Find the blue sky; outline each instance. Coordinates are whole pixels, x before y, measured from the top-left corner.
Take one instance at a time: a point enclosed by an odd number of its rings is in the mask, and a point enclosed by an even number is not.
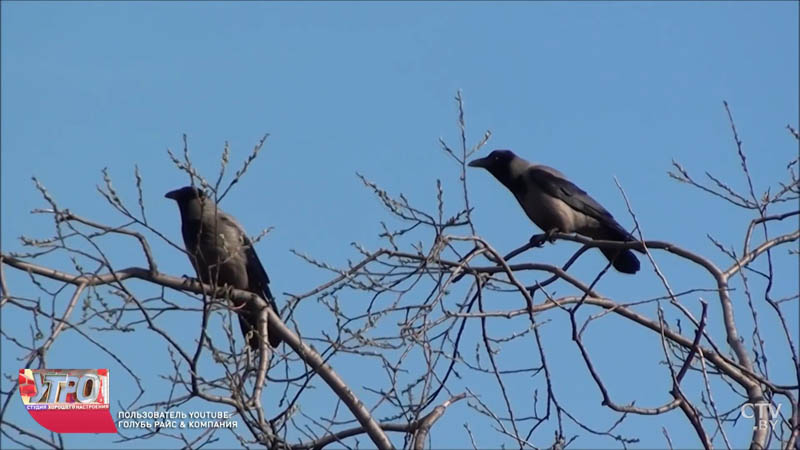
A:
[[[386,212],[355,176],[356,171],[429,209],[435,205],[435,179],[442,178],[453,212],[459,204],[457,169],[438,148],[439,136],[456,146],[458,135],[454,94],[463,90],[469,139],[476,141],[487,128],[494,133],[487,148],[510,148],[526,158],[558,168],[605,205],[628,228],[632,224],[613,178],[622,183],[648,239],[672,241],[726,264],[706,234],[739,248],[749,215],[666,177],[672,160],[680,161],[695,175],[707,170],[743,190],[745,186],[722,101],[731,104],[758,192],[763,192],[796,154],[797,145],[784,128],[798,125],[798,10],[797,2],[425,3],[242,3],[2,2],[2,249],[22,251],[18,236],[48,236],[51,220],[27,212],[44,204],[29,178],[36,175],[64,206],[100,222],[121,222],[94,190],[107,166],[120,193],[134,200],[133,167],[137,164],[144,178],[148,213],[154,225],[178,241],[177,210],[162,194],[188,182],[168,160],[165,149],[181,150],[181,133],[187,133],[195,164],[210,177],[215,174],[223,144],[230,141],[235,168],[265,132],[271,136],[251,171],[222,204],[253,234],[268,225],[276,228],[258,247],[277,292],[304,292],[329,278],[288,253],[291,248],[340,264],[356,256],[348,244],[356,240],[374,249]],[[620,404],[637,398],[651,406],[668,399],[658,340],[613,318],[591,334],[591,347]],[[513,198],[485,172],[468,173],[477,231],[504,252],[524,243],[534,231]],[[543,331],[552,361],[563,381],[559,394],[594,427],[604,428],[615,420],[599,406],[600,396],[580,361],[563,316],[553,315]],[[661,425],[669,427],[676,446],[697,446],[679,412],[658,419],[630,418],[620,429],[641,439],[641,448],[665,446]],[[114,367],[110,359],[67,335],[48,359],[51,367]],[[663,294],[653,273],[632,276],[610,275],[602,287],[607,295],[627,300]],[[469,445],[462,426],[470,412],[464,403],[452,408],[437,426],[456,437],[435,436],[434,445]],[[685,265],[663,254],[660,261],[677,289],[709,282]],[[161,270],[178,276],[191,271],[185,256],[153,239]],[[563,261],[576,246],[562,241],[533,255],[543,261]],[[5,269],[15,295],[37,295],[24,274]],[[110,248],[120,267],[145,264],[142,257],[129,248]],[[165,350],[130,357],[136,367],[168,363]],[[356,361],[341,368],[344,379],[356,387],[367,383]],[[26,333],[27,325],[3,308],[3,330],[9,333]],[[143,332],[114,338],[119,345],[157,343]],[[124,402],[133,394],[121,375],[113,381],[112,395]],[[311,302],[298,312],[300,325],[323,320]],[[16,373],[18,353],[2,352],[3,375]],[[602,258],[593,255],[575,268],[587,278]],[[107,437],[67,438],[67,442],[103,447]],[[616,446],[582,432],[578,446]],[[630,368],[623,355],[646,355],[652,363]],[[477,441],[484,446],[497,445],[499,436],[486,428]],[[777,378],[789,383],[792,368],[775,361]],[[509,346],[506,357],[522,359],[533,349]],[[750,427],[745,423],[733,435],[743,446]],[[797,261],[790,259],[785,274],[797,273]],[[534,441],[548,446],[552,430]],[[146,445],[171,446],[173,442],[152,440]],[[20,407],[19,423],[32,425]],[[686,300],[698,312],[696,297]]]

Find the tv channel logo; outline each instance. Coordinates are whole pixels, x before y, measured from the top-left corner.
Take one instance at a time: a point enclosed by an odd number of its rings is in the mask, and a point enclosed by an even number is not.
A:
[[[19,369],[19,389],[24,405],[35,421],[50,431],[61,433],[116,433],[117,430],[110,412],[109,391],[109,369]]]

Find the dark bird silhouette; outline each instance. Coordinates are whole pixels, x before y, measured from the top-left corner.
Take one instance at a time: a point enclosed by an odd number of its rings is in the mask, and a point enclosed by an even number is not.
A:
[[[205,283],[231,287],[246,290],[256,294],[265,299],[276,314],[278,309],[269,287],[269,278],[254,249],[253,244],[242,227],[233,217],[219,209],[212,199],[205,195],[203,191],[193,186],[187,186],[167,193],[165,197],[175,200],[179,207],[182,223],[182,233],[186,250],[200,280]],[[261,340],[257,326],[259,312],[256,305],[239,303],[233,305],[241,311],[238,315],[242,332],[245,338],[251,333],[248,342],[251,348],[259,349]],[[281,340],[271,327],[268,331],[269,344],[273,347],[277,347]]]
[[[584,191],[568,180],[558,170],[542,165],[534,165],[508,150],[495,150],[486,157],[471,161],[468,166],[484,168],[512,192],[529,218],[549,236],[554,232],[577,233],[593,239],[615,241],[633,241],[637,240],[619,224],[610,213]],[[601,248],[602,253],[611,261],[614,268],[622,273],[635,274],[640,268],[639,259],[628,249],[615,249]]]

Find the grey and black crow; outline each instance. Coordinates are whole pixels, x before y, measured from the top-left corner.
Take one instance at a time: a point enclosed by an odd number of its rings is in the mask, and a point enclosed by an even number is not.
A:
[[[182,233],[186,250],[200,280],[205,283],[231,287],[252,292],[262,297],[277,314],[278,309],[269,287],[269,278],[254,249],[253,244],[240,224],[231,216],[223,212],[202,190],[191,185],[168,192],[165,197],[175,200],[179,207],[182,223]],[[242,332],[246,339],[250,332],[249,344],[252,349],[259,349],[261,340],[257,326],[259,312],[256,305],[234,304],[242,312],[238,314]],[[281,341],[276,332],[268,328],[268,337],[271,347],[277,347]]]
[[[509,150],[495,150],[486,157],[471,161],[468,166],[484,168],[512,192],[529,218],[548,235],[554,232],[577,233],[594,239],[626,242],[637,240],[619,224],[610,213],[584,191],[571,182],[559,171],[543,165],[534,165]],[[628,249],[600,249],[618,271],[630,274],[636,273],[640,268],[640,263],[636,256]]]

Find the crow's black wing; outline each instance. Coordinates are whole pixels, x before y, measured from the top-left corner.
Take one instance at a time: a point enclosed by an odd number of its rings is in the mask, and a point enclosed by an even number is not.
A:
[[[632,236],[618,224],[610,213],[587,193],[570,181],[565,178],[558,172],[547,166],[531,166],[528,170],[528,179],[534,183],[545,193],[561,200],[577,212],[588,215],[608,227],[620,233],[625,240],[635,240]]]
[[[268,275],[256,253],[254,247],[252,240],[248,237],[243,227],[230,216],[226,214],[222,217],[225,222],[237,229],[241,238],[242,245],[241,250],[244,254],[246,262],[246,267],[248,279],[248,290],[264,298],[276,314],[279,314],[279,310],[269,287],[270,281]],[[274,347],[278,346],[281,342],[276,333],[269,333],[269,338],[270,344]]]
[[[258,293],[264,297],[270,304],[273,309],[278,312],[277,306],[275,302],[269,286],[270,281],[268,275],[256,253],[250,238],[244,237],[245,246],[244,250],[246,255],[248,276],[250,283],[250,290]]]

